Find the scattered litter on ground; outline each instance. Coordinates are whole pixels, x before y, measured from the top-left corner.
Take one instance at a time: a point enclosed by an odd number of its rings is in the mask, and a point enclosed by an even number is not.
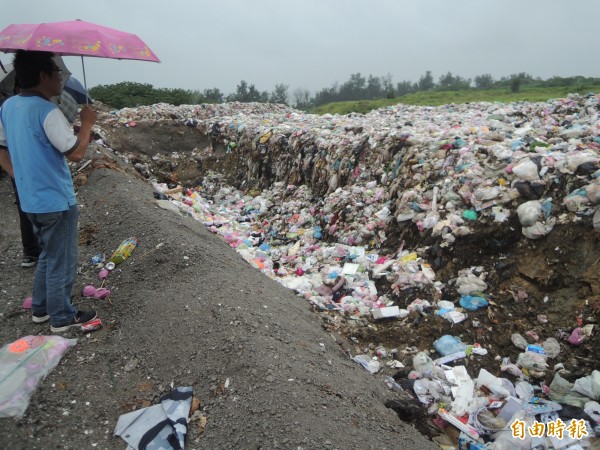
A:
[[[161,398],[160,404],[137,410],[120,416],[113,434],[123,438],[127,443],[129,447],[136,450],[150,448],[163,449],[184,449],[187,432],[187,420],[192,402],[192,387],[178,387]]]

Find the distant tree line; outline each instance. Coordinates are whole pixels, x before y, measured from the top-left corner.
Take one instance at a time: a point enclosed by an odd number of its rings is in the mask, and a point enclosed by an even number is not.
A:
[[[91,97],[115,108],[119,108],[151,104],[165,102],[177,105],[186,103],[191,98],[191,92],[183,89],[173,89],[155,88],[150,84],[146,84],[131,82],[121,82],[121,83],[110,85],[101,85],[93,87],[89,91]]]
[[[553,77],[547,80],[536,78],[524,72],[512,75],[495,80],[490,74],[478,75],[471,80],[448,72],[435,81],[431,71],[426,71],[417,82],[403,81],[393,84],[389,74],[383,77],[379,77],[371,75],[365,78],[359,73],[351,75],[349,80],[340,85],[335,84],[330,87],[318,90],[312,98],[309,91],[300,89],[294,91],[295,106],[301,109],[305,109],[333,102],[347,101],[368,100],[383,98],[397,98],[412,93],[423,91],[454,91],[476,89],[483,90],[508,88],[513,92],[517,92],[523,87],[531,88],[535,87],[584,86],[600,85],[600,78],[588,78],[580,76],[568,77]]]
[[[564,87],[575,86],[579,88],[587,86],[600,85],[600,78],[576,76],[570,77],[554,77],[544,80],[524,72],[503,77],[496,80],[489,74],[478,75],[471,80],[448,72],[440,76],[436,82],[431,71],[426,71],[417,82],[403,81],[393,84],[391,75],[362,77],[361,73],[351,74],[349,80],[341,84],[335,83],[331,86],[316,91],[314,95],[307,89],[297,88],[290,96],[288,84],[276,84],[273,91],[259,91],[255,85],[242,80],[236,87],[236,91],[226,96],[217,88],[198,90],[155,88],[149,84],[126,82],[110,85],[100,85],[90,89],[91,97],[115,108],[132,107],[163,102],[175,105],[232,102],[254,102],[292,104],[299,109],[308,110],[321,105],[333,102],[367,100],[383,98],[397,98],[405,95],[422,91],[454,91],[476,89],[509,89],[513,92],[518,92],[521,88],[546,87]]]
[[[249,85],[246,81],[242,80],[234,92],[226,97],[218,88],[206,89],[202,91],[194,90],[155,88],[150,84],[131,82],[123,82],[115,84],[95,86],[89,90],[90,96],[95,99],[115,108],[133,107],[158,103],[168,103],[177,106],[183,104],[221,103],[226,102],[247,102],[278,103],[289,104],[288,97],[288,86],[284,84],[276,84],[275,89],[271,92],[257,90],[254,84]]]

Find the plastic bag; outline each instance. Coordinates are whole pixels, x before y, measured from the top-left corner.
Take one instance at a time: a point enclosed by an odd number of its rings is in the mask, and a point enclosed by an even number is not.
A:
[[[529,227],[534,225],[539,219],[542,213],[542,207],[541,203],[537,200],[532,200],[522,204],[517,208],[517,212],[520,222],[523,227]]]
[[[459,339],[453,336],[449,335],[444,335],[434,342],[434,346],[437,352],[444,356],[450,355],[456,353],[466,350],[466,345]]]
[[[363,366],[368,371],[373,374],[377,373],[381,368],[380,362],[376,360],[367,355],[358,355],[354,357],[353,356],[352,360]]]
[[[563,378],[557,373],[556,373],[549,387],[550,391],[549,394],[549,398],[555,402],[564,403],[582,408],[589,399],[586,397],[572,390],[573,384]]]
[[[593,218],[593,227],[595,231],[600,231],[600,210],[597,210],[594,215]]]
[[[579,190],[574,193],[570,194],[564,198],[563,202],[568,211],[577,212],[583,209],[586,205],[590,203],[590,201],[586,195],[585,190]]]
[[[594,370],[591,375],[577,379],[574,384],[572,389],[577,392],[582,394],[594,400],[600,400],[600,371]]]
[[[517,360],[517,364],[521,367],[530,370],[543,371],[547,369],[546,356],[541,354],[529,351],[525,351],[527,352],[520,353]]]
[[[549,234],[552,230],[557,220],[553,217],[543,222],[537,222],[531,226],[522,228],[522,234],[529,239],[538,239],[543,237]]]
[[[476,296],[463,295],[459,302],[462,307],[468,310],[475,311],[482,308],[488,306],[488,302],[484,298]]]
[[[578,327],[574,329],[568,339],[568,342],[572,345],[578,346],[584,343],[588,339],[589,339],[592,334],[594,325],[592,324],[588,324],[582,328]]]
[[[498,144],[494,144],[491,148],[492,151],[496,158],[500,160],[505,159],[510,159],[513,155],[513,151],[509,148],[504,145]]]
[[[586,413],[600,426],[600,405],[598,402],[594,401],[590,401],[586,403],[585,402],[584,408],[583,408]]]
[[[452,381],[458,388],[453,392],[454,400],[452,403],[452,411],[459,417],[470,411],[470,406],[474,399],[474,388],[475,384],[468,374],[464,366],[456,366],[452,368]]]
[[[511,335],[511,340],[514,345],[520,349],[524,350],[528,347],[528,343],[525,338],[521,335],[517,333],[515,333]]]
[[[511,392],[503,386],[503,381],[486,370],[482,368],[479,373],[477,380],[477,387],[486,386],[496,397],[506,398],[510,396]],[[511,389],[514,390],[514,388]]]
[[[534,390],[533,386],[529,383],[525,381],[521,381],[516,384],[515,390],[517,395],[521,400],[525,402],[529,402],[534,395]]]
[[[600,184],[595,183],[589,185],[585,187],[587,197],[593,205],[598,205],[600,202]]]
[[[560,346],[557,340],[556,339],[551,337],[551,338],[546,339],[542,344],[542,346],[548,358],[553,359],[557,357],[559,355],[560,351]]]
[[[512,168],[512,172],[519,178],[526,181],[532,181],[539,180],[538,168],[536,164],[528,158],[526,158],[518,163]]]
[[[0,348],[0,417],[22,417],[28,406],[30,398],[38,385],[59,362],[66,350],[77,343],[77,339],[66,339],[59,336],[26,336]]]
[[[433,360],[424,352],[418,352],[413,358],[413,366],[414,370],[422,375],[429,373],[433,370],[434,364]]]
[[[469,295],[476,292],[484,292],[488,287],[487,283],[483,280],[475,275],[470,274],[466,276],[459,276],[456,281],[457,287],[457,291],[462,295]]]

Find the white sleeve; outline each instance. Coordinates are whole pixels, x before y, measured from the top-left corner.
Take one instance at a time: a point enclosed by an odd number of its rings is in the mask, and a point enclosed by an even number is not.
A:
[[[7,147],[7,144],[5,131],[3,127],[2,121],[0,119],[0,146]]]
[[[62,112],[57,108],[55,108],[47,115],[44,121],[43,126],[45,132],[52,145],[62,153],[67,154],[77,146],[77,139]]]

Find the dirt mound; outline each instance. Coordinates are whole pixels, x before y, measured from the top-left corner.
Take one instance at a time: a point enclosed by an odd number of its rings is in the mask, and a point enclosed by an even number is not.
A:
[[[73,330],[70,336],[80,340],[35,392],[22,420],[3,419],[0,423],[0,440],[4,447],[36,449],[61,448],[124,448],[124,441],[111,435],[120,414],[154,404],[174,386],[192,386],[201,406],[189,427],[188,448],[436,448],[409,425],[403,424],[383,402],[393,396],[380,381],[352,362],[311,311],[308,303],[247,265],[231,248],[192,219],[158,208],[149,185],[134,170],[120,164],[111,153],[98,148],[87,152],[94,160],[79,175],[78,201],[81,206],[80,273],[76,280],[74,302],[79,308],[94,307],[105,324],[102,330],[85,335]],[[1,341],[7,343],[29,334],[49,334],[48,326],[33,324],[28,313],[20,311],[21,300],[30,293],[34,272],[18,267],[21,254],[17,217],[8,177],[0,178],[0,200],[5,220],[0,239]],[[105,285],[113,292],[109,300],[88,300],[77,295],[86,284],[98,285],[97,272],[89,263],[93,255],[100,252],[110,254],[124,238],[138,236],[140,243],[133,256],[112,272]]]

